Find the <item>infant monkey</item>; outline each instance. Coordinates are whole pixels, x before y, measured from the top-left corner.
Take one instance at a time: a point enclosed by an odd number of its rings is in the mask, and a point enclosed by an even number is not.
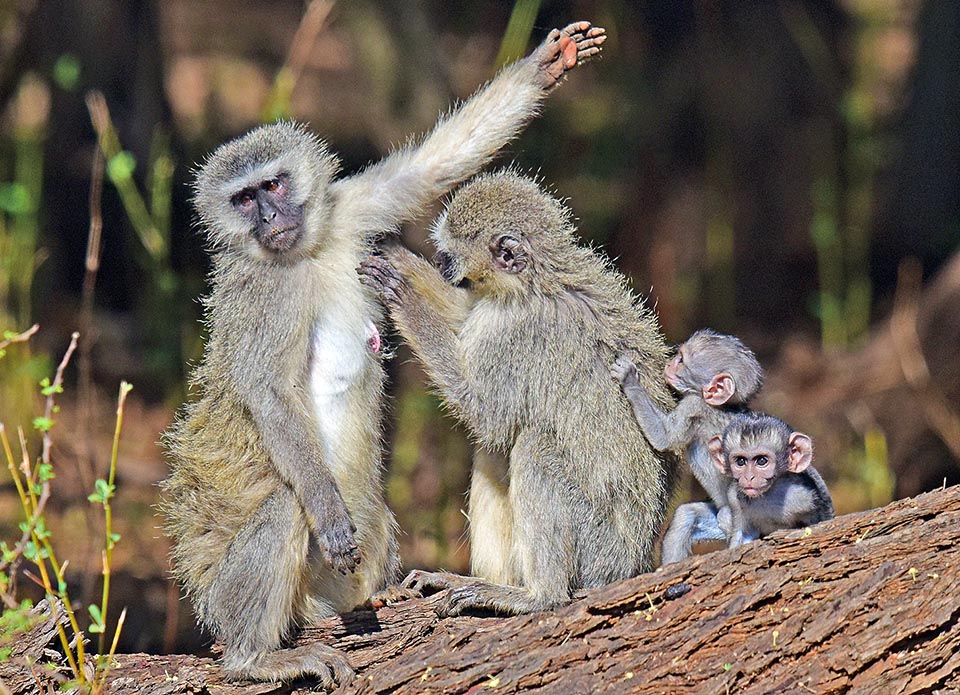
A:
[[[666,382],[683,397],[673,411],[663,412],[638,382],[635,364],[622,354],[611,368],[611,375],[620,382],[643,433],[652,446],[660,452],[682,448],[694,475],[713,502],[696,502],[679,505],[663,541],[660,563],[665,564],[681,560],[688,556],[695,541],[727,540],[731,526],[727,496],[729,483],[725,475],[711,464],[707,443],[712,437],[721,433],[736,415],[746,409],[745,403],[759,390],[762,383],[762,370],[753,352],[736,337],[701,328],[684,342],[664,369]]]
[[[795,431],[779,418],[759,413],[743,413],[734,417],[721,436],[715,436],[707,443],[710,456],[717,471],[732,478],[728,490],[728,501],[732,516],[732,530],[729,541],[730,548],[760,538],[776,530],[801,528],[834,518],[833,503],[824,481],[812,466],[813,448],[811,437]]]

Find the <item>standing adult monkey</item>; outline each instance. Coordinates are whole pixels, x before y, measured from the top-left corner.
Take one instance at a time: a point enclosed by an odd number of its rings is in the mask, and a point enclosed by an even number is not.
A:
[[[199,619],[224,643],[223,666],[231,677],[285,679],[315,675],[328,687],[353,675],[344,654],[322,643],[284,649],[282,644],[296,625],[353,608],[395,579],[399,568],[394,519],[384,503],[381,479],[380,404],[383,376],[379,355],[378,305],[353,270],[370,249],[372,237],[420,214],[428,203],[483,166],[536,112],[540,101],[574,65],[598,52],[605,31],[580,21],[553,32],[529,57],[506,68],[488,86],[443,119],[419,145],[409,145],[355,176],[334,180],[338,162],[318,139],[290,123],[265,126],[219,148],[198,171],[195,202],[213,254],[212,291],[205,303],[210,334],[203,361],[193,376],[200,398],[186,407],[164,438],[172,464],[163,506],[174,543],[175,572],[192,599]]]
[[[662,518],[672,476],[670,456],[655,452],[644,437],[619,389],[609,378],[608,365],[623,351],[639,364],[637,379],[662,409],[671,399],[659,375],[667,352],[653,314],[627,290],[625,280],[598,254],[577,244],[569,210],[530,179],[509,171],[482,175],[457,190],[434,230],[439,271],[404,249],[392,249],[385,258],[373,257],[360,266],[364,281],[379,290],[399,330],[422,362],[445,402],[467,426],[484,449],[509,457],[507,494],[485,488],[498,483],[486,455],[472,482],[470,504],[471,554],[485,553],[480,565],[493,571],[479,580],[445,573],[414,573],[407,581],[412,587],[453,588],[437,612],[449,615],[473,608],[520,614],[569,603],[574,591],[616,581],[652,568],[653,546]],[[454,285],[468,281],[470,301]],[[478,484],[483,491],[480,514],[476,510]]]

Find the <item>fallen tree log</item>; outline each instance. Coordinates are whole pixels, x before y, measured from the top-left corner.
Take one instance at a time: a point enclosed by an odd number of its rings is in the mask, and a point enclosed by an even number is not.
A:
[[[464,617],[439,620],[432,609],[440,595],[345,615],[306,630],[300,641],[322,639],[346,651],[359,676],[344,692],[369,694],[434,693],[936,693],[960,691],[960,489],[955,486],[858,514],[847,515],[809,529],[774,534],[770,539],[694,558],[636,578],[594,590],[561,610],[518,617]],[[118,655],[108,683],[112,695],[143,694],[275,695],[311,692],[309,682],[290,685],[227,683],[210,657]]]

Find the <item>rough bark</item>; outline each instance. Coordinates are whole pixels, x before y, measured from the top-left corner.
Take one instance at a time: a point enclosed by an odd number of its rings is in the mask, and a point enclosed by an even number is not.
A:
[[[878,510],[844,516],[810,529],[778,533],[767,540],[690,559],[646,575],[591,591],[570,605],[554,612],[507,618],[472,617],[438,620],[432,609],[439,596],[337,617],[307,631],[301,640],[323,639],[347,651],[359,677],[344,692],[374,694],[480,692],[597,693],[915,693],[960,692],[960,542],[960,486],[893,503]],[[119,655],[110,678],[110,693],[254,695],[309,692],[309,684],[229,684],[210,657]],[[690,591],[670,601],[668,589],[682,582]]]

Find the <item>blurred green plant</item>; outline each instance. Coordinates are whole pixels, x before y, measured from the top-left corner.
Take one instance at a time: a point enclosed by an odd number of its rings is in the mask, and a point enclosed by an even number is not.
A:
[[[514,4],[508,24],[503,36],[495,63],[498,69],[524,56],[527,48],[542,0],[517,0]]]
[[[183,384],[184,343],[189,340],[183,333],[189,326],[183,307],[190,304],[181,297],[182,285],[171,265],[171,214],[174,165],[170,150],[169,137],[161,131],[156,132],[152,142],[144,190],[140,188],[134,176],[137,166],[135,155],[123,148],[111,119],[103,93],[92,91],[87,94],[86,103],[106,165],[107,178],[117,191],[125,213],[140,243],[136,259],[146,274],[143,298],[138,307],[140,319],[149,338],[146,351],[146,369],[166,387]]]
[[[826,123],[816,145],[820,153],[818,172],[811,191],[812,206],[811,235],[818,259],[819,292],[814,309],[820,321],[822,342],[825,348],[845,348],[868,332],[872,304],[872,286],[869,274],[871,217],[873,213],[874,185],[884,147],[876,128],[878,107],[874,93],[881,76],[879,51],[865,49],[877,34],[897,22],[895,7],[883,8],[875,3],[851,3],[848,8],[853,28],[850,77],[842,80],[840,69],[831,58],[827,43],[805,8],[799,3],[781,4],[786,25],[812,70],[827,92],[838,95],[839,110],[837,116],[842,138]]]
[[[48,84],[36,73],[30,72],[22,76],[10,110],[12,126],[9,136],[12,144],[11,180],[0,182],[0,325],[29,325],[32,320],[31,294],[36,270],[46,256],[39,244],[43,170],[43,143],[47,133],[50,105],[50,96]],[[47,371],[49,363],[45,356],[33,356],[28,343],[10,359],[0,363],[0,418],[31,410],[35,401],[35,395],[29,385],[41,373]]]
[[[92,663],[69,591],[66,575],[67,562],[58,560],[43,511],[51,497],[51,483],[56,476],[51,456],[52,442],[50,433],[59,409],[55,402],[55,397],[63,392],[63,374],[76,348],[79,335],[75,332],[52,380],[45,378],[40,382],[41,395],[45,398],[44,413],[33,420],[33,426],[42,438],[41,455],[35,459],[30,455],[27,438],[22,427],[17,428],[21,453],[18,464],[3,423],[0,421],[0,445],[23,512],[23,519],[18,526],[23,535],[12,546],[4,541],[0,543],[0,599],[5,607],[0,623],[0,660],[11,656],[10,646],[17,634],[30,629],[36,620],[31,600],[17,598],[17,583],[21,573],[42,588],[72,678],[61,684],[64,689],[77,688],[82,692],[94,694],[104,692],[107,673],[111,667],[126,614],[126,608],[119,615],[109,648],[106,644],[106,634],[112,553],[120,537],[113,531],[111,501],[115,493],[115,479],[125,399],[132,387],[124,381],[120,386],[115,429],[108,478],[96,480],[94,493],[89,496],[90,502],[103,505],[105,522],[104,548],[102,554],[103,589],[101,603],[88,605],[90,633],[100,633],[99,651]],[[23,343],[35,332],[35,328],[0,342],[0,358],[5,356],[3,351],[15,342]],[[59,613],[62,609],[66,614],[69,635]],[[22,567],[26,562],[36,573]]]

